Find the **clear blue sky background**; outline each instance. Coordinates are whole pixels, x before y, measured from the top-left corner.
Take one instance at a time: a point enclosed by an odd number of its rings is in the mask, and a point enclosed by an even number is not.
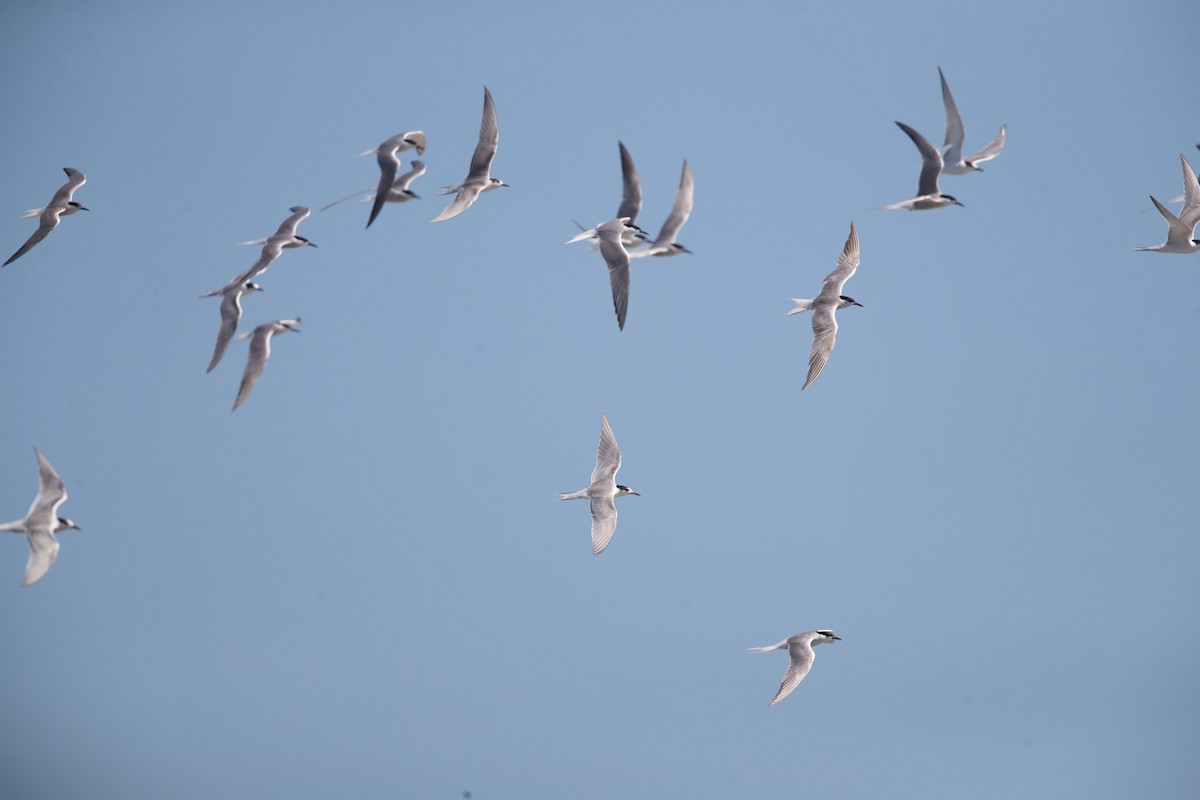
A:
[[[1194,797],[1200,774],[1196,409],[1200,388],[1200,258],[1133,252],[1166,234],[1147,197],[1180,193],[1179,152],[1199,163],[1200,119],[1191,85],[1199,12],[1193,3],[1116,4],[558,3],[9,3],[0,8],[0,79],[8,121],[0,130],[0,242],[7,257],[35,228],[20,211],[46,203],[71,165],[89,176],[76,198],[88,206],[0,276],[5,424],[0,427],[0,518],[20,518],[37,489],[33,445],[45,451],[71,491],[63,512],[79,523],[41,584],[18,590],[27,550],[16,536],[0,541],[0,787],[9,798],[373,797],[510,799],[807,796],[918,798]],[[420,201],[389,207],[364,231],[369,206],[348,203],[310,217],[299,230],[320,248],[285,252],[245,304],[244,326],[303,314],[303,334],[282,337],[253,396],[230,414],[246,352],[241,342],[206,376],[219,316],[216,301],[196,299],[253,262],[257,251],[233,243],[269,234],[295,204],[317,208],[378,178],[374,161],[354,154],[412,128],[429,133]],[[634,262],[628,325],[618,333],[601,257],[563,244],[575,227],[612,217],[620,197],[618,138],[630,147],[646,191],[641,222],[655,231],[670,208],[685,156],[695,170],[695,211],[680,237],[696,255]],[[920,160],[894,119],[941,143],[940,64],[954,90],[972,152],[1008,123],[1009,146],[984,174],[943,180],[966,207],[921,214],[877,210],[914,193]],[[866,306],[842,313],[837,349],[821,379],[801,395],[812,329],[786,299],[814,295],[854,220],[862,237],[862,265],[846,289]],[[591,557],[587,506],[554,497],[587,484],[604,411],[625,453],[620,477],[644,496],[624,499],[612,547]],[[501,139],[493,173],[511,184],[442,225],[436,188],[463,178],[475,143],[485,83],[497,101]],[[768,709],[788,659],[743,651],[821,626],[840,633],[791,699]]]

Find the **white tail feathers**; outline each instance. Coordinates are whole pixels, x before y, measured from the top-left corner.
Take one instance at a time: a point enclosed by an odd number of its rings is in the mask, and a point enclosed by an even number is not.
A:
[[[765,652],[782,649],[786,649],[789,641],[785,640],[776,644],[768,646],[747,648],[747,652]]]
[[[803,299],[791,298],[792,302],[796,304],[797,307],[792,309],[787,312],[787,315],[802,313],[810,309],[814,301],[813,299]]]

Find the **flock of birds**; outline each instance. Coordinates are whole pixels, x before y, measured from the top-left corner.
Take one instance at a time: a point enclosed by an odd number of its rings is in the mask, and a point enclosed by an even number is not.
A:
[[[694,178],[685,159],[673,207],[655,239],[635,224],[642,205],[642,190],[633,159],[623,142],[619,142],[623,191],[616,217],[587,229],[575,222],[580,232],[566,243],[591,240],[607,264],[618,327],[623,330],[627,318],[631,260],[648,256],[666,257],[693,252],[676,240],[693,208]],[[979,165],[999,156],[1006,142],[1006,126],[979,152],[963,157],[965,129],[944,75],[939,67],[945,119],[945,138],[940,150],[906,123],[895,122],[917,147],[922,160],[916,197],[883,207],[889,210],[931,210],[964,204],[939,189],[941,175],[962,175],[983,171]],[[264,290],[254,279],[264,274],[284,250],[318,246],[295,231],[312,212],[297,205],[271,236],[240,244],[261,246],[260,255],[251,266],[223,286],[200,297],[220,297],[220,324],[208,373],[220,363],[242,318],[242,297]],[[54,563],[59,549],[56,533],[79,526],[57,514],[68,495],[62,481],[42,452],[35,447],[40,490],[24,518],[0,525],[0,530],[26,534],[30,555],[21,587],[32,585],[42,578]],[[863,305],[841,291],[860,263],[859,233],[853,223],[834,270],[825,278],[815,299],[794,299],[789,315],[812,311],[813,338],[804,390],[820,376],[834,348],[837,330],[836,310]],[[608,548],[617,526],[616,497],[639,494],[616,480],[622,457],[612,427],[602,414],[600,438],[589,487],[559,495],[559,500],[586,499],[590,504],[593,555]],[[409,170],[401,174],[399,154],[413,148],[422,156],[428,142],[423,131],[408,131],[389,138],[361,155],[375,154],[381,175],[374,191],[366,188],[326,205],[321,212],[358,196],[372,204],[366,225],[369,229],[387,203],[403,203],[419,197],[410,186],[427,171],[424,162],[414,159]],[[486,86],[478,141],[464,181],[439,191],[454,198],[432,222],[444,222],[465,212],[483,193],[509,185],[490,175],[499,140],[495,103]],[[1151,201],[1169,225],[1165,243],[1135,250],[1179,254],[1200,253],[1200,239],[1193,238],[1200,219],[1200,184],[1187,158],[1181,155],[1184,192],[1167,202],[1184,204],[1177,215],[1151,195]],[[2,266],[10,265],[45,239],[67,215],[89,210],[73,198],[87,178],[79,169],[64,168],[68,178],[45,207],[26,211],[25,217],[38,217],[38,228]],[[786,649],[791,662],[771,705],[789,696],[812,668],[815,646],[841,640],[832,630],[821,629],[794,635],[774,645],[749,649],[752,653]],[[300,317],[265,322],[239,338],[250,338],[249,351],[233,410],[246,400],[265,369],[274,335],[299,331]]]

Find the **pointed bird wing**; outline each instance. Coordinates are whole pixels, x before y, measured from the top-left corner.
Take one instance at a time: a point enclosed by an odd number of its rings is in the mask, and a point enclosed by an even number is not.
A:
[[[596,227],[600,251],[608,267],[614,306],[620,330],[622,330],[626,318],[630,280],[630,262],[629,255],[620,239],[625,227],[619,220],[613,220]]]
[[[961,118],[947,83],[940,67],[938,69],[940,78],[945,117],[944,161],[953,164],[958,164],[962,159],[962,149],[965,138],[965,132]]]
[[[670,244],[674,242],[680,230],[689,217],[692,210],[694,186],[692,173],[686,159],[684,159],[680,184],[672,211],[663,225],[655,244]]]
[[[1188,230],[1189,239],[1200,220],[1200,183],[1198,183],[1196,174],[1187,159],[1181,154],[1181,162],[1184,178],[1184,204],[1177,217]]]
[[[919,180],[918,196],[936,195],[940,194],[938,187],[938,179],[943,166],[942,156],[920,133],[904,123],[897,121],[896,124],[907,134],[917,147],[922,157],[923,162]]]
[[[377,188],[374,203],[366,226],[368,229],[382,209],[394,181],[399,162],[395,149],[388,148],[377,154],[377,160],[381,173],[380,179]]]
[[[1006,137],[1006,125],[1002,125],[999,133],[991,142],[978,152],[964,160],[972,164],[979,164],[993,159],[999,155],[1005,145]]]
[[[275,330],[274,323],[267,323],[257,327],[252,335],[247,363],[235,402],[232,410],[236,410],[245,400],[262,374],[270,354],[270,340]]]
[[[628,217],[631,223],[635,221],[642,204],[642,191],[636,169],[627,148],[619,140],[619,147],[621,163],[623,184],[623,191],[622,200],[617,213],[617,218]]]
[[[490,167],[498,147],[498,126],[495,108],[490,92],[485,85],[484,92],[484,103],[479,134],[479,140],[471,161],[470,170],[467,177],[467,183],[474,179],[488,179],[490,172]]]
[[[56,526],[57,510],[67,498],[65,486],[52,466],[39,449],[35,448],[35,453],[38,464],[39,480],[39,491],[30,507],[26,519],[39,525],[47,526],[52,532]]]
[[[593,555],[598,555],[608,546],[615,531],[617,519],[617,513],[613,497],[590,498],[590,505],[592,520],[591,532],[593,548]]]
[[[59,205],[64,207],[72,201],[74,192],[86,182],[86,177],[83,172],[72,168],[63,168],[68,177],[68,181],[57,190],[48,207],[54,205]]]
[[[598,483],[607,483],[615,481],[615,476],[620,467],[621,461],[621,454],[614,434],[605,416],[602,414],[602,429],[598,445],[596,465],[591,476],[591,483],[594,487]]]
[[[811,646],[801,640],[796,641],[789,641],[788,650],[790,661],[789,667],[782,681],[778,692],[769,705],[773,705],[784,699],[792,693],[810,670],[814,659],[814,654]]]
[[[30,553],[23,581],[20,586],[26,587],[35,583],[45,575],[56,559],[60,545],[56,539],[52,530],[40,528],[35,531],[28,531],[27,538]]]

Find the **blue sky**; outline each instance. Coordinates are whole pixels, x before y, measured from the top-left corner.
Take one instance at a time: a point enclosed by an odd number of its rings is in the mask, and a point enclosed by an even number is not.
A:
[[[0,778],[14,798],[459,797],[491,798],[746,797],[778,792],[851,797],[1192,797],[1199,779],[1196,479],[1200,257],[1134,253],[1166,235],[1148,200],[1181,192],[1180,152],[1199,163],[1200,115],[1171,78],[1187,74],[1199,14],[1192,4],[1007,5],[667,4],[211,4],[203,6],[42,2],[0,8],[0,78],[10,122],[0,130],[0,244],[14,252],[35,227],[19,213],[47,202],[71,165],[89,176],[75,198],[89,207],[0,274],[6,424],[0,428],[0,518],[20,518],[37,488],[33,446],[43,449],[71,491],[63,512],[77,522],[45,580],[18,590],[27,550],[15,535],[0,550],[0,617],[7,653],[0,707]],[[374,161],[354,154],[413,128],[429,134],[419,201],[389,207],[364,231],[369,206],[347,203],[309,217],[299,229],[320,247],[284,253],[246,303],[242,327],[302,314],[304,333],[278,338],[264,377],[243,407],[230,414],[246,352],[241,342],[206,376],[219,316],[216,301],[195,299],[252,263],[257,252],[234,243],[270,234],[294,204],[317,208],[378,179]],[[628,324],[618,333],[602,259],[562,241],[613,214],[621,195],[617,139],[629,146],[646,194],[640,222],[655,231],[670,208],[684,157],[695,171],[695,210],[680,237],[696,255],[634,262]],[[983,173],[942,181],[966,208],[891,214],[878,207],[913,196],[920,159],[895,119],[940,142],[943,122],[936,67],[945,69],[974,151],[1008,124],[1008,147]],[[841,313],[837,348],[821,378],[801,395],[812,329],[786,298],[812,296],[835,262],[852,220],[862,236],[862,265],[846,289],[865,306]],[[591,557],[586,506],[553,499],[587,483],[604,412],[625,454],[620,479],[643,494],[625,499],[611,548]],[[492,174],[510,183],[450,222],[430,225],[471,160],[485,83],[497,102],[501,141]],[[814,628],[833,628],[845,641],[819,649],[812,673],[787,701],[768,709],[788,659],[744,650]]]

